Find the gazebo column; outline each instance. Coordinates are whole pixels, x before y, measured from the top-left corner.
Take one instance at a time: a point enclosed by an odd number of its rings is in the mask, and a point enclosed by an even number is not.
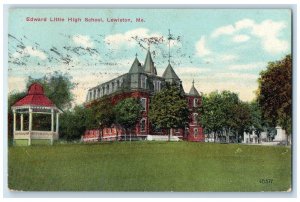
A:
[[[23,127],[24,129],[23,124],[23,114],[21,114],[21,120],[20,118],[21,126],[21,131],[23,131]]]
[[[32,110],[33,109],[29,108],[29,135],[28,144],[31,145],[31,138],[32,124]]]
[[[16,127],[16,111],[14,108],[13,113],[13,131],[15,135]]]
[[[51,134],[52,132],[51,137],[51,141],[50,139],[51,142],[51,146],[53,144],[54,134],[54,110],[52,107],[51,112]]]
[[[59,127],[59,113],[56,113],[56,129],[57,137],[58,139]]]
[[[54,132],[54,109],[51,109],[51,132]]]

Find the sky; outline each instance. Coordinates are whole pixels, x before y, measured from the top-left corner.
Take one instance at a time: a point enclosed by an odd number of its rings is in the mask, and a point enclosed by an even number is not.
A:
[[[182,81],[185,92],[189,92],[193,79],[198,92],[208,93],[217,90],[228,90],[238,93],[241,100],[250,101],[255,98],[255,91],[258,87],[257,80],[261,71],[266,69],[268,62],[282,59],[287,54],[291,54],[291,11],[287,9],[10,9],[9,13],[8,34],[8,71],[9,93],[25,90],[27,77],[39,78],[55,71],[69,74],[77,85],[73,91],[76,104],[82,104],[85,100],[88,89],[113,78],[128,72],[136,56],[143,64],[149,47],[158,73],[160,77],[168,64],[169,43],[168,39],[169,29],[171,34],[170,47],[170,61],[175,71]],[[127,22],[112,22],[112,19],[128,19]],[[46,18],[46,21],[29,21],[33,19]],[[99,22],[91,22],[91,18],[103,20]],[[80,17],[81,22],[74,21]],[[142,19],[137,23],[136,18]],[[69,18],[74,20],[68,22]],[[89,19],[88,23],[85,18]]]

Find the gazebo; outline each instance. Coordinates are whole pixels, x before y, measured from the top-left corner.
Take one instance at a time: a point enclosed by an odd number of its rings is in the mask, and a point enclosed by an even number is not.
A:
[[[59,137],[59,114],[63,112],[58,108],[55,105],[44,93],[43,87],[38,83],[34,83],[29,86],[27,95],[19,100],[11,107],[13,112],[13,133],[14,145],[27,145],[47,143],[53,145],[53,140],[57,140]],[[51,131],[39,130],[34,130],[33,125],[33,114],[42,114],[51,116]],[[24,130],[24,114],[28,114],[28,126],[26,130]],[[20,120],[20,126],[17,131],[17,115]],[[56,116],[56,125],[55,122],[55,114]],[[54,126],[56,126],[56,130],[54,130]]]

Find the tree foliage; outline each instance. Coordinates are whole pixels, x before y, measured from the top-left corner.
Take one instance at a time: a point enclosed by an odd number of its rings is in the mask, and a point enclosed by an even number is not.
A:
[[[43,86],[45,94],[48,98],[54,102],[57,107],[63,110],[70,109],[72,106],[72,101],[74,100],[74,96],[72,92],[73,89],[75,88],[76,84],[72,82],[72,77],[68,74],[66,73],[64,74],[60,72],[53,72],[55,73],[45,75],[41,78],[36,79],[31,77],[28,78],[27,87],[28,88],[32,83],[36,82],[40,83]]]
[[[93,129],[97,126],[96,125],[93,113],[91,109],[90,108],[86,108],[78,105],[73,108],[75,109],[65,111],[60,117],[60,138],[62,138],[68,140],[80,139],[80,137],[84,134],[85,130],[89,129]]]
[[[292,59],[291,55],[287,55],[286,57],[279,61],[271,62],[268,65],[266,70],[261,72],[258,81],[259,85],[258,94],[258,102],[261,107],[264,117],[270,121],[274,126],[278,124],[290,134],[291,132],[292,103]]]
[[[220,94],[217,90],[208,95],[204,95],[202,105],[199,110],[201,115],[200,118],[200,122],[206,133],[210,133],[224,135],[226,136],[226,141],[229,142],[229,138],[230,134],[236,134],[237,140],[239,135],[240,135],[245,131],[249,130],[251,123],[251,110],[249,104],[241,101],[236,93],[228,91],[222,91]]]
[[[149,118],[155,127],[163,129],[179,128],[183,128],[188,125],[189,118],[189,114],[187,102],[185,98],[178,87],[172,85],[168,86],[161,91],[155,94],[152,99],[149,111]]]
[[[98,100],[92,103],[91,106],[91,110],[93,114],[96,128],[99,128],[101,132],[101,139],[103,134],[103,129],[106,127],[111,127],[111,126],[115,121],[115,113],[112,106],[110,99],[108,97],[104,97],[100,100]]]
[[[139,100],[134,98],[128,98],[124,99],[114,106],[113,111],[114,109],[115,116],[116,118],[115,119],[116,123],[122,126],[127,131],[129,128],[130,130],[134,127],[141,116],[141,112],[142,108],[141,104]]]

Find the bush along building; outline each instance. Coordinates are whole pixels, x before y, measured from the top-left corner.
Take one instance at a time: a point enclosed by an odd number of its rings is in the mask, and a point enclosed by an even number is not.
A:
[[[111,80],[89,89],[87,95],[85,105],[87,107],[91,106],[95,100],[101,101],[101,98],[106,97],[110,98],[112,106],[116,104],[120,101],[126,98],[135,98],[140,100],[142,107],[141,118],[137,122],[135,127],[131,132],[130,139],[137,140],[142,140],[146,139],[151,140],[168,140],[168,132],[171,132],[171,140],[179,140],[179,139],[191,141],[204,141],[204,136],[202,128],[197,120],[198,113],[197,111],[201,104],[201,96],[194,86],[194,81],[189,93],[184,93],[182,86],[182,82],[175,72],[169,61],[169,63],[162,76],[158,76],[156,68],[152,59],[152,58],[149,48],[143,65],[138,61],[137,54],[129,71],[129,72]],[[182,129],[172,129],[169,131],[158,129],[153,127],[154,123],[150,123],[148,116],[152,97],[166,87],[168,85],[176,85],[183,93],[186,99],[189,111],[189,122],[187,127]],[[97,129],[91,130],[87,130],[82,137],[82,141],[99,141],[100,137],[104,141],[125,140],[125,130],[114,123],[110,128],[105,128],[102,130]]]

